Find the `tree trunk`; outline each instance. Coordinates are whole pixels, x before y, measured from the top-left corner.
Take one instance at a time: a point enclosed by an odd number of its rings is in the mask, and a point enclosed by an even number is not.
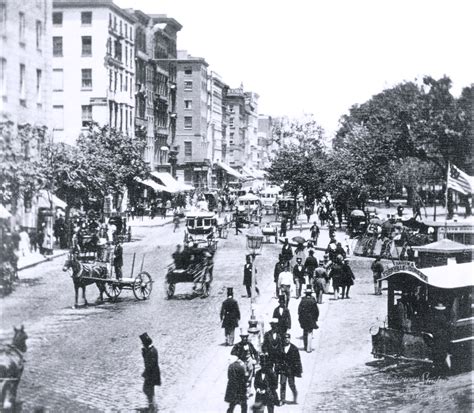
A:
[[[412,206],[414,205],[415,195],[415,191],[414,187],[410,185],[411,186],[405,186],[407,191],[407,204],[408,206]]]

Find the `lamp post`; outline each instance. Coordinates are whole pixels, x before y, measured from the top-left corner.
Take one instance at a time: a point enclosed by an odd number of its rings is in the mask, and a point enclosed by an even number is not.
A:
[[[264,236],[258,224],[254,224],[247,234],[247,248],[250,252],[250,256],[252,257],[252,293],[250,302],[251,316],[250,316],[248,332],[251,336],[251,340],[260,349],[260,341],[261,336],[259,327],[258,326],[258,322],[255,315],[255,306],[254,306],[256,299],[256,291],[255,264],[254,266],[255,259],[261,249]]]

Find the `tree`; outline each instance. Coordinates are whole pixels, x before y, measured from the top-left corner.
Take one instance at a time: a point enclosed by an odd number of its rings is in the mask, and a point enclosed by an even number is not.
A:
[[[0,183],[1,187],[0,196],[0,202],[5,205],[10,204],[12,215],[16,213],[20,198],[24,199],[25,203],[31,202],[31,197],[39,190],[45,187],[46,183],[45,177],[42,171],[40,159],[36,155],[45,141],[47,127],[36,127],[29,124],[24,124],[15,126],[13,122],[9,121],[0,122]]]

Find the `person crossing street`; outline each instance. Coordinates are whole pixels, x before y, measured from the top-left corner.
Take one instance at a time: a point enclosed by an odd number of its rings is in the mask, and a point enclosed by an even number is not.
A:
[[[226,341],[225,344],[228,346],[233,346],[234,340],[234,336],[235,330],[238,326],[240,318],[240,312],[239,307],[237,301],[233,297],[233,288],[227,288],[227,298],[222,304],[220,314],[220,318],[222,322],[222,327],[224,328]]]

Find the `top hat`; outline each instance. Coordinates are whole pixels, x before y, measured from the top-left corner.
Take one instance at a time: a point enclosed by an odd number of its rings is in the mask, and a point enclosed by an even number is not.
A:
[[[435,307],[434,305],[434,309],[439,310],[446,310],[446,307],[441,303],[437,303]]]
[[[313,292],[310,286],[309,285],[305,291],[305,294],[308,295],[312,295]]]
[[[142,334],[139,337],[141,340],[144,346],[147,347],[152,344],[152,340],[148,335],[146,332]]]
[[[228,287],[227,290],[227,295],[228,297],[233,296],[233,287]]]
[[[301,257],[297,257],[296,260],[297,262],[301,262],[302,260],[302,258]]]
[[[286,299],[285,295],[282,294],[278,296],[278,299],[280,303],[283,302],[287,301],[286,300]]]
[[[241,327],[240,330],[240,337],[248,337],[249,335],[249,333],[243,329]]]

